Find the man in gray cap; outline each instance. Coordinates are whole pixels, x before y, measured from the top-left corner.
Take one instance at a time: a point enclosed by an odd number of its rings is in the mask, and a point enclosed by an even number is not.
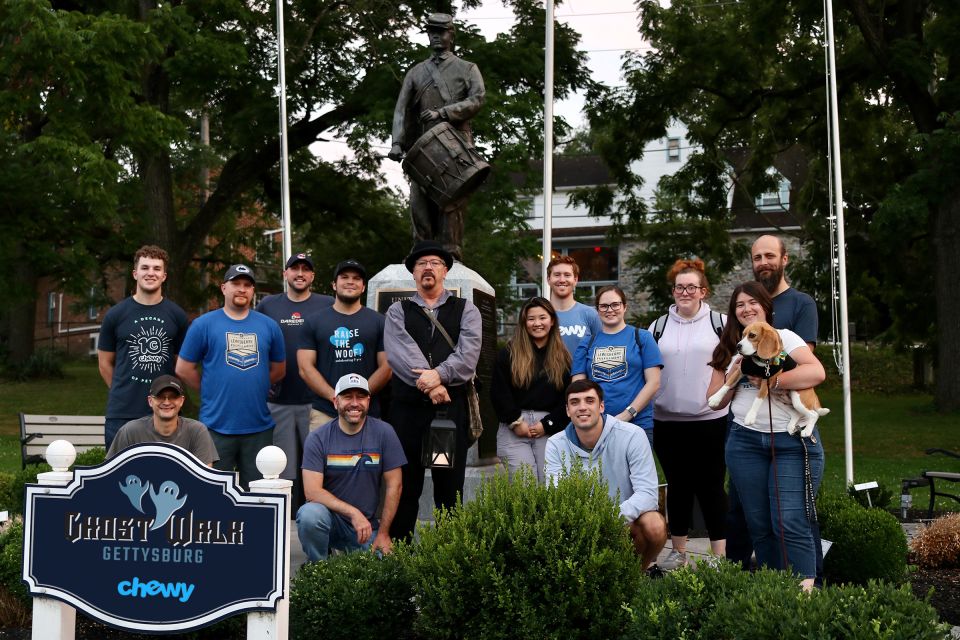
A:
[[[385,348],[392,370],[390,420],[396,429],[408,461],[403,468],[403,492],[393,526],[393,537],[411,537],[416,523],[425,474],[420,455],[423,439],[440,411],[457,425],[453,468],[431,470],[435,506],[449,508],[456,506],[458,492],[462,495],[465,476],[469,416],[466,385],[474,378],[482,344],[480,312],[472,302],[455,296],[444,288],[444,280],[453,263],[453,256],[435,241],[422,241],[415,244],[404,263],[413,276],[418,291],[409,299],[396,302],[387,310],[384,339]],[[444,329],[452,342],[453,347],[435,326],[431,317]]]
[[[267,407],[267,398],[271,386],[284,378],[286,366],[284,342],[279,326],[270,318],[252,309],[255,290],[254,271],[246,265],[236,263],[227,270],[221,287],[225,305],[220,309],[203,314],[192,323],[185,337],[176,368],[176,375],[192,388],[200,390],[201,400],[199,418],[209,429],[220,459],[215,465],[218,470],[239,471],[239,482],[245,490],[251,481],[260,478],[256,465],[256,456],[262,448],[273,444],[274,421]]]
[[[482,77],[476,65],[461,59],[452,53],[454,36],[453,17],[444,13],[429,14],[425,27],[434,53],[430,58],[414,66],[406,75],[395,108],[392,133],[393,143],[388,157],[399,161],[414,143],[429,129],[440,122],[448,122],[461,133],[467,143],[472,146],[473,140],[469,121],[479,112],[484,100],[485,91]],[[437,240],[457,258],[461,258],[464,206],[461,202],[452,204],[442,211],[416,184],[411,184],[410,202],[415,241],[430,239]]]
[[[150,415],[127,422],[116,435],[107,454],[108,459],[113,457],[126,448],[135,444],[161,442],[175,445],[187,450],[209,467],[218,460],[216,449],[206,427],[200,422],[179,415],[185,400],[183,383],[177,378],[170,375],[163,375],[156,378],[151,385],[147,401],[152,411]]]
[[[335,387],[335,403],[338,416],[309,435],[305,447],[303,465],[304,484],[308,501],[297,512],[298,535],[309,561],[325,560],[331,550],[350,551],[373,549],[387,554],[392,550],[390,528],[401,493],[401,467],[406,461],[396,434],[389,424],[368,415],[370,392],[368,381],[358,374],[346,374],[338,380]],[[379,520],[376,516],[381,496],[383,486],[383,504]]]
[[[313,259],[305,253],[295,253],[287,260],[283,274],[287,287],[286,292],[265,297],[255,309],[276,321],[283,335],[286,353],[286,373],[282,381],[272,386],[268,401],[268,407],[276,425],[273,436],[273,444],[281,448],[287,456],[287,464],[279,477],[294,481],[292,505],[294,509],[303,503],[303,493],[299,473],[304,441],[309,433],[311,409],[315,396],[299,373],[297,362],[297,348],[307,329],[307,320],[333,304],[332,296],[312,293],[311,289],[315,276]]]

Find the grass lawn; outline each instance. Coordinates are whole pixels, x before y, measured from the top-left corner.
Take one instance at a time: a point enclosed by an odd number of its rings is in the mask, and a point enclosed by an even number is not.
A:
[[[859,482],[877,480],[898,495],[901,478],[917,476],[924,468],[960,472],[960,460],[942,456],[928,456],[923,453],[928,448],[937,447],[960,451],[960,414],[945,415],[934,412],[930,395],[915,393],[859,393],[854,389],[853,410],[854,481]],[[107,390],[99,376],[95,361],[70,362],[65,367],[66,378],[23,383],[0,381],[0,472],[19,469],[18,412],[49,414],[78,414],[101,415],[105,407]],[[826,453],[825,489],[838,491],[845,487],[844,442],[841,392],[833,387],[820,391],[821,401],[833,411],[819,422]],[[942,499],[941,508],[960,511],[960,504]],[[923,504],[923,490],[915,490],[915,505]],[[187,415],[195,415],[195,406]]]

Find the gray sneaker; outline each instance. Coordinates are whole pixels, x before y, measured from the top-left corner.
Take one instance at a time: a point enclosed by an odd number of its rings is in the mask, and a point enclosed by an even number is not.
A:
[[[687,556],[686,552],[680,552],[673,549],[668,555],[663,562],[659,563],[661,568],[666,571],[671,571],[687,565]]]

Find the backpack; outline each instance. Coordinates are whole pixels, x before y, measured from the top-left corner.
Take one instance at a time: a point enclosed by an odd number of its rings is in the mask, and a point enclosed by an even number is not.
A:
[[[709,315],[712,327],[718,338],[721,337],[724,327],[723,319],[721,314],[715,310],[711,310]],[[668,319],[668,314],[664,314],[657,319],[651,332],[656,342],[658,343],[665,329]]]

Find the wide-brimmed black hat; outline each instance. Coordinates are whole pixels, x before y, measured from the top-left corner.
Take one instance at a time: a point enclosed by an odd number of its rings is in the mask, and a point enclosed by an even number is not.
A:
[[[416,243],[407,257],[404,262],[407,269],[413,274],[415,262],[421,257],[431,255],[435,255],[443,260],[448,270],[452,267],[454,260],[453,255],[443,247],[440,243],[430,240],[421,240]]]

